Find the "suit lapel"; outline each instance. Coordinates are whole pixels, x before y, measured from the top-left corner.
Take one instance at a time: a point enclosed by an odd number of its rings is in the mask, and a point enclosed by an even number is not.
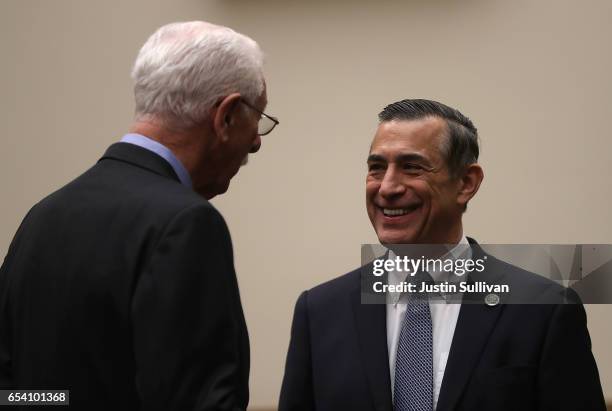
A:
[[[499,305],[492,307],[482,304],[462,304],[448,359],[438,400],[437,411],[444,411],[454,409],[469,379],[474,368],[477,364],[481,354],[503,308]]]
[[[362,359],[367,376],[376,410],[381,411],[393,411],[390,386],[389,361],[388,356],[386,326],[386,306],[382,304],[361,304],[361,293],[358,288],[351,295],[351,301]]]
[[[472,372],[479,360],[488,340],[503,309],[503,305],[488,306],[484,303],[485,293],[475,293],[470,298],[471,302],[462,304],[456,326],[438,400],[436,411],[449,411],[455,408],[471,376]],[[501,274],[493,268],[482,273],[470,276],[466,282],[471,283],[477,281],[486,281],[490,283],[498,281]],[[482,258],[484,253],[473,239],[469,239],[473,250],[473,259]]]

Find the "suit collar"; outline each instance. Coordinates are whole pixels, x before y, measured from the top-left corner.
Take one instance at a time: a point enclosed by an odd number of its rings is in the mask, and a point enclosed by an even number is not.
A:
[[[160,156],[144,148],[133,144],[123,143],[115,143],[108,148],[104,155],[100,158],[99,162],[108,159],[118,160],[124,162],[146,169],[159,175],[173,179],[180,182],[179,178],[170,164]]]
[[[350,295],[354,316],[359,346],[361,351],[361,356],[373,399],[374,406],[377,411],[393,411],[391,394],[386,323],[386,306],[382,304],[361,304],[361,288],[356,288]],[[371,277],[371,264],[360,268],[365,271],[361,277],[360,284],[362,279]]]
[[[437,411],[445,411],[454,409],[460,398],[482,353],[500,315],[504,307],[503,305],[488,306],[484,302],[485,293],[474,294],[470,303],[462,303],[447,363],[445,370],[437,407]],[[503,274],[489,267],[481,273],[474,273],[468,277],[467,282],[482,281],[486,276],[487,282],[496,282]],[[473,254],[473,259],[482,258],[486,255],[474,239],[468,238]]]
[[[133,133],[129,133],[124,135],[120,142],[130,143],[144,148],[160,156],[170,164],[177,175],[182,184],[190,188],[192,187],[191,177],[189,173],[182,163],[173,152],[171,149],[157,141],[141,134]]]

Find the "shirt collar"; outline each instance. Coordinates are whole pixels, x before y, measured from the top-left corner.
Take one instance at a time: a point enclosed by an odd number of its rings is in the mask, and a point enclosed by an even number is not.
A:
[[[450,250],[444,255],[439,258],[442,260],[454,260],[461,259],[465,260],[470,259],[472,254],[470,246],[466,236],[462,236],[461,240]],[[432,276],[432,277],[435,282],[440,282],[447,281],[452,282],[459,281],[462,277],[449,272],[439,271],[432,271],[428,273]]]
[[[472,253],[466,236],[462,234],[462,237],[458,243],[446,253],[437,259],[444,260],[469,259]],[[450,281],[458,281],[460,277],[452,274],[452,273],[433,271],[429,273],[435,282]],[[399,284],[406,280],[408,273],[393,270],[388,272],[389,278],[389,284]],[[390,249],[388,259],[396,259],[396,254]]]
[[[162,144],[150,138],[140,134],[132,133],[124,135],[120,142],[136,145],[148,150],[160,156],[169,163],[178,177],[180,182],[187,187],[192,188],[192,183],[191,178],[187,170],[184,166],[171,150]]]

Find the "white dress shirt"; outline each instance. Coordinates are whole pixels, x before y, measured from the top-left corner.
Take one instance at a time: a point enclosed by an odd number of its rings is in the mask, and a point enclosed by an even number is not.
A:
[[[430,308],[432,321],[433,341],[433,410],[436,408],[446,365],[456,325],[461,305],[459,296],[455,295],[452,303],[446,303],[442,301],[430,302]],[[389,301],[386,307],[387,338],[392,395],[394,395],[395,368],[397,349],[400,333],[407,306],[406,303],[407,293],[389,293]],[[471,257],[471,251],[467,239],[464,235],[459,243],[445,255],[439,258],[444,260],[462,258],[467,259]],[[452,282],[460,281],[461,277],[449,273],[429,272],[435,282],[446,281]],[[396,285],[406,280],[407,272],[389,271],[388,276],[388,283]],[[395,259],[395,254],[390,250],[388,259]]]

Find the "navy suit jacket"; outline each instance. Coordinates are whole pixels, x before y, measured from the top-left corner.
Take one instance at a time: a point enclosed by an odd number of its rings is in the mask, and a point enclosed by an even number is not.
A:
[[[35,205],[21,224],[0,270],[0,389],[70,389],[70,410],[244,410],[247,406],[249,361],[248,338],[236,281],[230,236],[223,218],[209,202],[180,183],[170,164],[156,154],[132,144],[118,143],[111,146],[98,163],[75,180]]]
[[[502,304],[491,306],[484,304],[484,294],[472,296],[483,303],[462,304],[445,371],[437,407],[438,411],[517,410],[524,411],[605,411],[605,406],[597,369],[592,353],[583,304]],[[361,268],[302,293],[296,304],[278,411],[393,411],[387,343],[385,305],[361,304]],[[531,293],[530,298],[551,301],[550,296],[562,296],[564,292],[561,287],[541,277],[487,256],[486,269],[481,278],[472,275],[471,281],[498,282]],[[475,259],[485,255],[474,241],[470,240]]]

